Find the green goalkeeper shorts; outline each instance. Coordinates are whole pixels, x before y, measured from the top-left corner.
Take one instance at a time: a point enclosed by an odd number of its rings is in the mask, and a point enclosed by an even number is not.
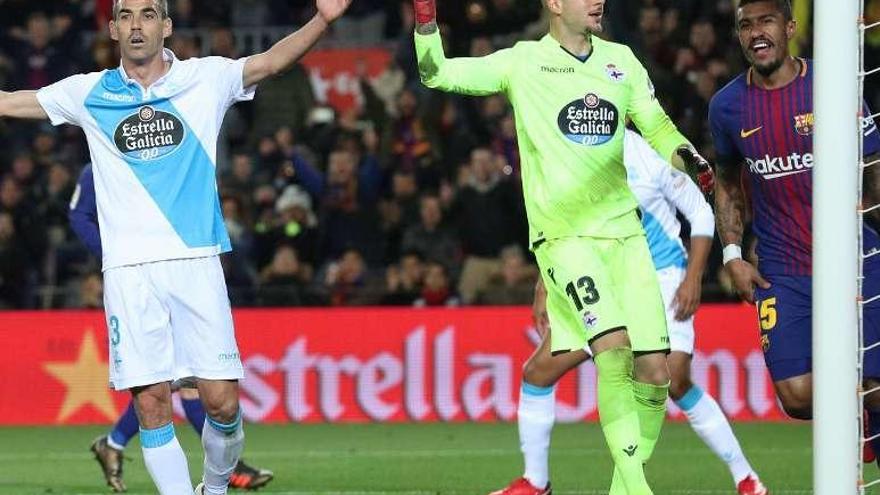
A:
[[[619,239],[572,237],[549,240],[537,247],[535,253],[547,291],[547,309],[551,327],[551,352],[560,352],[583,349],[590,353],[589,343],[602,335],[625,328],[628,332],[634,352],[668,352],[669,345],[664,306],[656,274],[645,236],[637,235]]]

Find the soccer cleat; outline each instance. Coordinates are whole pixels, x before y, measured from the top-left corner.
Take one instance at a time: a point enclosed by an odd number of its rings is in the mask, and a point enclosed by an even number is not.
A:
[[[204,484],[205,483],[201,482],[195,487],[194,494],[195,495],[204,495],[205,493],[204,488]]]
[[[113,448],[107,443],[108,435],[102,435],[94,440],[89,448],[94,454],[95,458],[100,465],[107,483],[111,490],[116,493],[125,492],[127,488],[124,483],[122,477],[122,473],[123,455],[122,451]]]
[[[753,473],[738,483],[737,490],[738,495],[769,495],[769,490],[761,483],[756,474]]]
[[[552,493],[551,484],[548,482],[545,488],[538,488],[533,486],[526,478],[522,477],[511,482],[506,488],[492,492],[488,495],[551,495]]]
[[[250,466],[241,460],[239,460],[230,478],[229,486],[233,488],[252,490],[263,487],[269,483],[274,477],[273,472],[265,469],[258,469]]]

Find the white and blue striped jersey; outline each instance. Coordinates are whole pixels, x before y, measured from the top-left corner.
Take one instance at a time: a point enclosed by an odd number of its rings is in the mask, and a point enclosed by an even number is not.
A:
[[[166,48],[163,57],[172,64],[168,73],[146,89],[129,77],[122,68],[72,76],[39,90],[36,97],[54,125],[69,123],[83,128],[88,142],[92,162],[103,255],[103,269],[157,261],[215,255],[232,249],[223,221],[215,176],[217,139],[226,111],[235,102],[253,98],[255,87],[243,88],[244,59],[235,60],[213,57],[179,60]]]
[[[692,237],[714,237],[714,216],[711,208],[694,182],[684,173],[674,168],[665,160],[637,133],[627,128],[624,143],[624,159],[629,187],[637,198],[643,225],[656,270],[675,266],[683,268],[687,266],[687,253],[680,238],[681,225],[676,216],[676,211],[681,212],[690,224]]]

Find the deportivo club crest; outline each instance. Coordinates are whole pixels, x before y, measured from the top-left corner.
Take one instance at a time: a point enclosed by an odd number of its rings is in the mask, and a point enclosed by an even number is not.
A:
[[[151,106],[147,105],[137,108],[137,111],[123,119],[118,125],[114,133],[114,142],[120,152],[132,159],[147,161],[158,159],[175,151],[183,141],[185,134],[184,125],[178,117],[168,112],[158,110]]]
[[[618,83],[625,81],[626,74],[621,70],[614,64],[609,64],[605,66],[606,73],[611,80]]]
[[[814,115],[815,114],[811,113],[804,114],[798,115],[794,117],[794,124],[796,132],[800,135],[804,136],[808,136],[812,134],[814,126]]]
[[[610,141],[615,134],[619,124],[619,111],[613,104],[594,93],[588,93],[582,98],[571,102],[560,111],[557,122],[560,130],[569,140],[578,144],[589,146],[600,145]]]

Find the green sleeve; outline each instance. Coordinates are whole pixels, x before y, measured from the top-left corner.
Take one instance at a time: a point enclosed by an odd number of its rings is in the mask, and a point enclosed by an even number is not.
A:
[[[505,49],[484,57],[447,59],[444,53],[441,36],[438,31],[428,35],[415,34],[415,41],[418,64],[421,80],[428,87],[444,91],[477,96],[484,96],[506,91],[510,60],[511,49]]]
[[[643,136],[658,153],[667,161],[671,160],[676,149],[683,146],[690,146],[689,142],[678,130],[660,104],[655,95],[654,87],[644,67],[631,52],[632,68],[630,72],[633,76],[631,83],[632,95],[627,113],[641,132]]]

